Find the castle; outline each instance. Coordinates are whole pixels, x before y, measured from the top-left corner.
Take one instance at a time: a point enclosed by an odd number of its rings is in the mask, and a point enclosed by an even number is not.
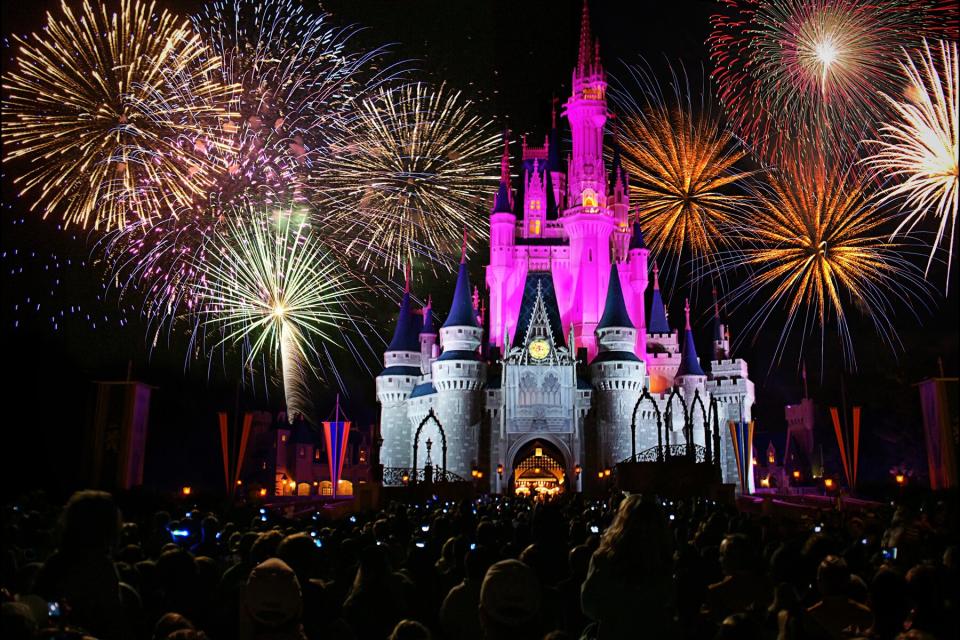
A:
[[[384,355],[384,369],[376,378],[377,397],[382,407],[380,460],[386,469],[443,468],[464,478],[479,478],[494,491],[582,491],[584,477],[596,478],[617,463],[662,442],[706,444],[704,427],[709,407],[719,416],[723,481],[736,482],[737,470],[726,420],[750,420],[755,391],[745,361],[731,356],[727,329],[715,309],[712,357],[707,375],[697,355],[687,305],[684,327],[670,326],[654,264],[649,305],[645,302],[651,271],[641,226],[629,222],[629,178],[615,150],[609,171],[603,156],[607,82],[584,4],[578,60],[572,79],[572,94],[562,109],[571,129],[572,147],[563,164],[556,118],[542,147],[522,143],[519,192],[512,191],[507,140],[501,164],[501,178],[490,215],[490,254],[485,276],[490,313],[481,312],[478,291],[471,289],[465,254],[459,267],[451,309],[442,324],[429,302],[423,309],[412,309],[409,285],[403,296],[393,338]],[[689,411],[692,433],[684,433],[685,416]],[[664,424],[660,434],[656,423],[661,416]]]

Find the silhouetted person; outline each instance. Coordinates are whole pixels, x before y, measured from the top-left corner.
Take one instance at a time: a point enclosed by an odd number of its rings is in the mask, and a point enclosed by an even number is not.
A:
[[[518,560],[509,559],[495,563],[487,571],[481,587],[479,614],[484,640],[538,640],[542,637],[541,606],[541,589],[535,574],[528,566]]]
[[[810,616],[818,623],[834,638],[842,638],[846,629],[856,632],[866,631],[874,622],[869,608],[849,598],[848,594],[850,574],[844,559],[829,554],[820,564],[817,571],[817,585],[822,599],[807,610]]]

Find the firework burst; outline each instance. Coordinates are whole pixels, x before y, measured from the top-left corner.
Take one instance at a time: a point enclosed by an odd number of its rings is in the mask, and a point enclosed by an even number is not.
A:
[[[836,158],[851,158],[859,143],[889,109],[879,92],[896,94],[902,80],[897,63],[900,48],[916,48],[924,37],[957,37],[957,15],[954,3],[941,0],[880,0],[868,3],[857,0],[725,0],[725,10],[712,18],[713,30],[708,39],[711,57],[716,66],[713,76],[719,86],[719,95],[736,130],[763,160],[776,163],[792,156],[827,150]]]
[[[835,327],[847,365],[855,367],[854,346],[849,327],[848,307],[853,306],[872,323],[880,337],[893,347],[899,344],[891,319],[895,302],[928,301],[930,292],[918,269],[908,259],[910,250],[890,240],[883,228],[889,221],[866,192],[864,183],[850,173],[815,165],[771,173],[768,188],[757,193],[758,209],[742,224],[738,240],[743,244],[726,266],[746,267],[751,275],[730,294],[732,303],[757,309],[747,326],[748,332],[760,330],[775,311],[787,312],[774,362],[781,358],[788,338],[797,328],[805,339],[818,326],[822,345],[830,327]]]
[[[308,227],[297,223],[287,210],[283,210],[268,216],[253,212],[232,217],[221,234],[211,237],[204,259],[193,264],[199,275],[195,280],[200,329],[214,349],[239,345],[245,352],[245,366],[252,366],[263,353],[280,367],[288,413],[292,418],[297,412],[309,417],[308,371],[317,371],[314,363],[320,356],[315,342],[331,343],[349,317],[344,310],[354,291],[326,249]]]
[[[697,267],[710,265],[718,249],[729,236],[728,230],[749,205],[749,199],[741,190],[755,172],[737,170],[736,165],[746,154],[702,100],[696,107],[686,77],[673,76],[674,95],[668,99],[664,97],[651,73],[642,67],[629,67],[632,86],[622,85],[614,93],[614,101],[620,114],[618,130],[623,163],[631,176],[631,203],[638,211],[638,219],[647,236],[651,249],[668,264],[675,263],[686,249]]]
[[[492,124],[474,113],[472,103],[449,89],[417,83],[379,91],[377,95],[363,100],[341,139],[330,145],[336,160],[314,173],[312,193],[320,210],[330,213],[324,220],[325,231],[338,242],[344,254],[352,256],[366,268],[386,267],[390,272],[418,256],[441,263],[457,252],[464,228],[470,229],[472,238],[484,237],[483,205],[497,183],[500,138]]]
[[[217,172],[206,203],[213,209],[228,208],[247,199],[263,202],[305,202],[306,174],[319,163],[332,159],[326,151],[327,142],[343,129],[344,118],[355,109],[356,102],[396,75],[396,66],[378,67],[384,48],[363,52],[352,51],[348,45],[358,29],[351,27],[340,29],[330,26],[328,14],[307,12],[300,4],[291,0],[224,0],[210,4],[192,20],[196,29],[221,61],[219,73],[221,83],[238,87],[237,119],[225,122],[212,136],[210,147],[216,157]]]
[[[928,272],[937,248],[946,240],[948,257],[946,286],[948,291],[958,205],[958,158],[960,151],[958,141],[958,102],[960,86],[956,42],[940,42],[938,58],[924,42],[923,54],[913,57],[907,55],[902,69],[909,81],[905,98],[886,96],[897,118],[881,126],[880,139],[874,142],[877,152],[866,161],[880,176],[893,179],[883,192],[881,204],[890,201],[901,201],[901,211],[906,212],[895,233],[902,231],[906,227],[910,230],[930,213],[940,220],[927,264]]]
[[[188,23],[139,0],[121,0],[118,13],[109,14],[107,7],[85,0],[76,12],[64,1],[59,19],[49,14],[44,34],[15,39],[19,46],[15,69],[5,79],[3,139],[9,150],[3,160],[24,162],[24,169],[14,181],[47,216],[56,210],[67,223],[111,229],[133,220],[148,221],[174,214],[203,196],[209,184],[206,159],[195,150],[204,130],[231,118],[228,106],[232,88],[213,81],[210,75],[220,62],[208,54],[198,36],[189,31]]]

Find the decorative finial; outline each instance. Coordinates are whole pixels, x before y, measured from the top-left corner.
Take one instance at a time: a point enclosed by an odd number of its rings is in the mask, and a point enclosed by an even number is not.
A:
[[[559,102],[559,98],[554,94],[551,100],[551,125],[552,129],[557,129],[557,107]]]
[[[404,274],[405,282],[404,293],[410,293],[411,289],[412,270],[412,266],[409,262],[404,265]]]
[[[659,291],[659,278],[658,276],[659,272],[659,268],[655,259],[653,264],[654,284],[654,289]]]
[[[475,284],[472,296],[472,302],[475,309],[479,307],[479,289]]]
[[[509,159],[510,161],[509,152],[509,129],[505,128],[503,136],[504,146],[501,161],[501,183],[509,183]]]
[[[584,0],[581,21],[580,46],[579,45],[578,64],[577,68],[580,75],[585,75],[591,66],[590,62],[592,38],[590,27],[588,1]]]
[[[716,286],[713,286],[712,291],[713,296],[714,300],[715,314],[715,318],[720,318],[719,305],[718,294]]]
[[[687,331],[691,330],[690,315],[690,309],[689,298],[685,298],[685,328]]]
[[[461,264],[466,264],[467,244],[467,229],[465,225],[463,228],[463,238],[461,252]]]

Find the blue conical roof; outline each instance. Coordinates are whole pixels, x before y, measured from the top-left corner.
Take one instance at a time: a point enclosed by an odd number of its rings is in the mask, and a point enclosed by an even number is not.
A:
[[[686,316],[686,323],[684,343],[682,349],[681,362],[676,376],[692,375],[699,376],[706,376],[701,367],[697,354],[689,318],[689,302],[687,302],[685,310]]]
[[[652,295],[648,324],[648,333],[655,334],[664,334],[671,333],[671,329],[667,320],[666,313],[659,287],[658,272],[656,265],[654,265],[654,287]]]
[[[386,351],[419,351],[419,329],[420,325],[419,318],[412,313],[410,302],[410,291],[405,291],[400,305],[400,309],[394,334],[391,342]]]
[[[499,188],[495,197],[492,213],[512,213],[512,208],[510,200],[509,185],[501,180]]]
[[[625,305],[619,273],[616,263],[611,263],[609,281],[604,310],[596,329],[602,329],[614,327],[634,328]]]
[[[643,232],[639,222],[634,222],[633,227],[632,234],[629,246],[629,250],[640,249],[646,249],[646,246]]]
[[[472,301],[471,288],[467,266],[464,257],[460,264],[453,298],[449,315],[442,326],[442,328],[463,326],[472,327],[478,327]]]

